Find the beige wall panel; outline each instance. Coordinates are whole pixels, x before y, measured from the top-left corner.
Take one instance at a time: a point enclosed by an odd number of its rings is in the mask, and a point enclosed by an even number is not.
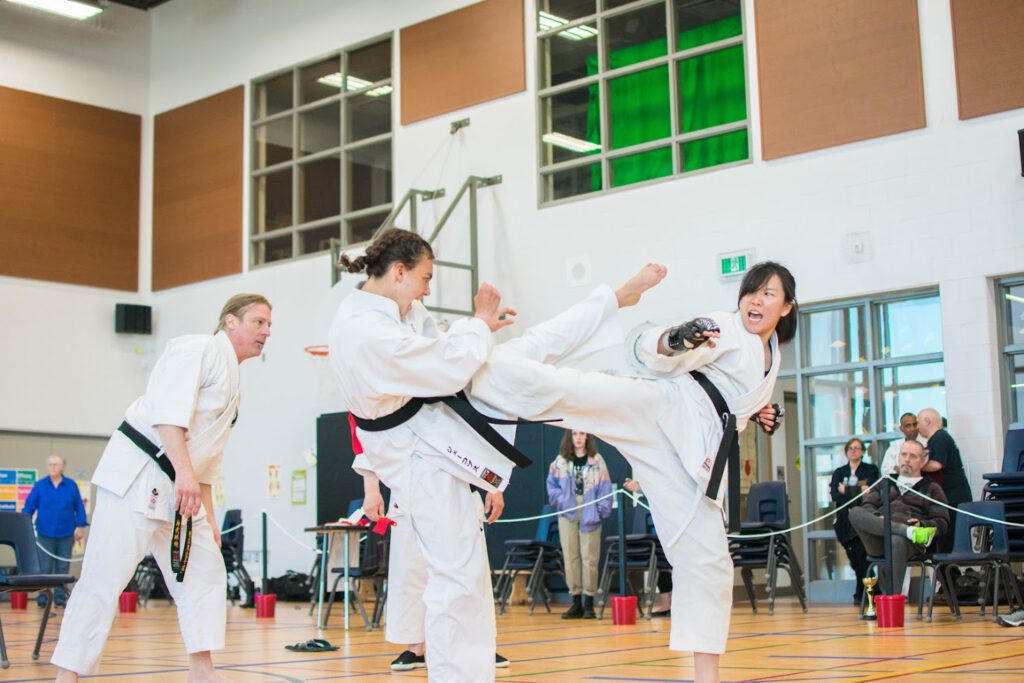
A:
[[[407,124],[525,90],[524,3],[520,0],[486,0],[470,6],[403,29],[400,34],[401,72],[401,124]]]
[[[758,0],[755,9],[763,154],[767,160],[925,127],[925,115],[917,0]]]
[[[1024,0],[951,0],[951,4],[959,112],[960,120],[999,112],[1024,107]]]
[[[136,115],[72,102],[0,86],[0,226],[0,274],[42,280],[133,291],[138,287],[138,249],[141,118]]]
[[[244,86],[232,89],[155,116],[153,236],[153,290],[160,290],[242,272],[242,226]]]

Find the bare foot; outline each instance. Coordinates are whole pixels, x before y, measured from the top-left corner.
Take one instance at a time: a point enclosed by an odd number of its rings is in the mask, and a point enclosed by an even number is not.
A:
[[[619,288],[615,292],[619,308],[629,307],[639,302],[642,294],[659,283],[667,275],[667,269],[663,264],[647,263],[638,273],[628,280]]]
[[[55,679],[55,683],[76,683],[78,680],[78,674],[74,672],[62,668],[58,668],[58,672]]]
[[[189,654],[189,670],[188,683],[230,683],[230,679],[223,676],[214,668],[209,650],[202,652]]]

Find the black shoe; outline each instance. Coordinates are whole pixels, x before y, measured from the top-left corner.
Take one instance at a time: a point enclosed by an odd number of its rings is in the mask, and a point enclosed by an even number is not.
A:
[[[653,618],[665,618],[671,616],[671,608],[663,611],[652,611],[651,616]]]
[[[584,612],[582,601],[582,597],[579,595],[572,596],[573,599],[572,606],[565,612],[561,616],[562,619],[576,619],[583,618]]]
[[[405,650],[395,660],[391,662],[390,669],[397,671],[405,671],[422,668],[426,668],[425,655],[415,655],[411,650]]]
[[[510,666],[510,660],[497,653],[496,652],[495,663],[495,668],[506,668]]]
[[[583,608],[582,619],[596,619],[596,615],[594,609],[594,596],[584,596],[583,601]]]

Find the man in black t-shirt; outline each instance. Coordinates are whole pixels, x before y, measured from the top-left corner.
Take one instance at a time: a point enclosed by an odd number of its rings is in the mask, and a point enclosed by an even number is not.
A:
[[[929,459],[922,470],[941,486],[951,506],[955,507],[962,503],[974,500],[965,472],[960,452],[952,436],[944,429],[942,419],[938,412],[932,408],[926,408],[918,413],[918,425],[920,434],[928,439],[928,451]],[[942,552],[949,552],[952,548],[955,536],[955,514],[950,510],[950,532],[937,539],[937,551]]]

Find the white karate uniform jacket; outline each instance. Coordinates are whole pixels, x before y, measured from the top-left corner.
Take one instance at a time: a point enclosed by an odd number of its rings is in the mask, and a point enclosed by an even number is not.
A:
[[[722,517],[721,498],[712,502],[705,494],[713,460],[722,436],[722,424],[709,398],[687,371],[699,368],[716,384],[743,429],[750,416],[769,402],[780,362],[776,341],[772,340],[772,362],[766,374],[763,341],[743,328],[738,313],[711,313],[723,332],[715,348],[701,348],[672,357],[657,355],[657,341],[667,327],[650,329],[627,341],[627,351],[647,370],[647,377],[624,377],[553,366],[571,358],[574,344],[584,344],[619,329],[614,295],[608,290],[598,290],[585,300],[542,325],[546,334],[527,333],[536,340],[557,339],[561,345],[558,354],[547,354],[543,345],[510,343],[497,346],[486,364],[473,378],[473,392],[480,400],[527,419],[563,419],[562,427],[590,432],[614,445],[625,456],[648,497],[660,540],[673,567],[672,649],[711,653],[725,652],[732,600],[733,571]]]

